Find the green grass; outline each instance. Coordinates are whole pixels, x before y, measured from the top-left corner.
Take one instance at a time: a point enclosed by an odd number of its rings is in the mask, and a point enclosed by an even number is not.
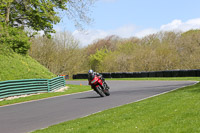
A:
[[[71,85],[66,85],[69,87],[68,90],[63,91],[65,92],[59,92],[43,93],[35,95],[33,95],[26,97],[21,97],[16,99],[10,100],[6,100],[0,101],[0,106],[12,104],[18,103],[25,102],[29,101],[42,99],[52,97],[64,95],[71,94],[79,92],[83,92],[86,91],[91,90],[91,87],[89,86],[72,85]]]
[[[45,129],[35,131],[34,133],[95,133],[141,133],[188,133],[190,132],[195,133],[199,133],[200,131],[200,82],[198,84],[182,88],[163,95],[158,96],[150,98],[145,100],[111,109],[82,118],[65,122],[55,125],[49,127]]]
[[[21,79],[50,79],[56,76],[56,75],[53,74],[47,69],[29,56],[27,55],[22,55],[12,52],[9,54],[1,53],[2,51],[0,53],[0,81],[12,80]],[[2,50],[1,48],[0,50]]]

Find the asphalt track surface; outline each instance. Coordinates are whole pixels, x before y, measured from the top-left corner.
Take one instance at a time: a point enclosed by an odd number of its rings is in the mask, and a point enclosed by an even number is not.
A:
[[[149,97],[163,93],[182,87],[194,84],[197,82],[189,81],[108,81],[108,85],[111,87],[110,91],[111,95],[107,97],[102,98],[93,91],[86,92],[77,94],[69,95],[62,96],[24,103],[0,107],[0,133],[21,133],[33,131],[37,129],[45,128],[51,125],[58,124],[58,123],[82,117],[104,110],[129,103],[135,102]],[[67,84],[74,84],[81,85],[79,84],[87,85],[87,81],[67,81]]]

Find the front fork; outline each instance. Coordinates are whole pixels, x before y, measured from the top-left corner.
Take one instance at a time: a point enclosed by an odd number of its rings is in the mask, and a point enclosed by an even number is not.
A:
[[[103,82],[103,86],[105,89],[109,89],[109,87],[105,81]]]

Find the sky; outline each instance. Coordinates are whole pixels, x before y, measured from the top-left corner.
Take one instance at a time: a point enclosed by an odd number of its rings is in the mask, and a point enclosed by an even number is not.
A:
[[[63,29],[71,32],[75,38],[75,39],[79,40],[82,46],[86,46],[98,39],[104,38],[111,35],[116,35],[123,38],[136,37],[142,38],[144,36],[162,31],[180,31],[184,32],[192,29],[196,29],[200,28],[200,10],[199,6],[200,4],[200,0],[99,0],[89,9],[91,10],[90,17],[94,20],[92,24],[85,26],[84,32],[77,30],[72,21],[64,17],[61,22],[53,27],[58,31]]]

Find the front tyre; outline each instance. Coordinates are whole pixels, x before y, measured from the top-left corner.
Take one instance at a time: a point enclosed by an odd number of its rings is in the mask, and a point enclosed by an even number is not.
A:
[[[99,86],[95,88],[95,90],[101,97],[105,97],[106,95],[106,93],[105,95],[101,88],[100,86]]]

